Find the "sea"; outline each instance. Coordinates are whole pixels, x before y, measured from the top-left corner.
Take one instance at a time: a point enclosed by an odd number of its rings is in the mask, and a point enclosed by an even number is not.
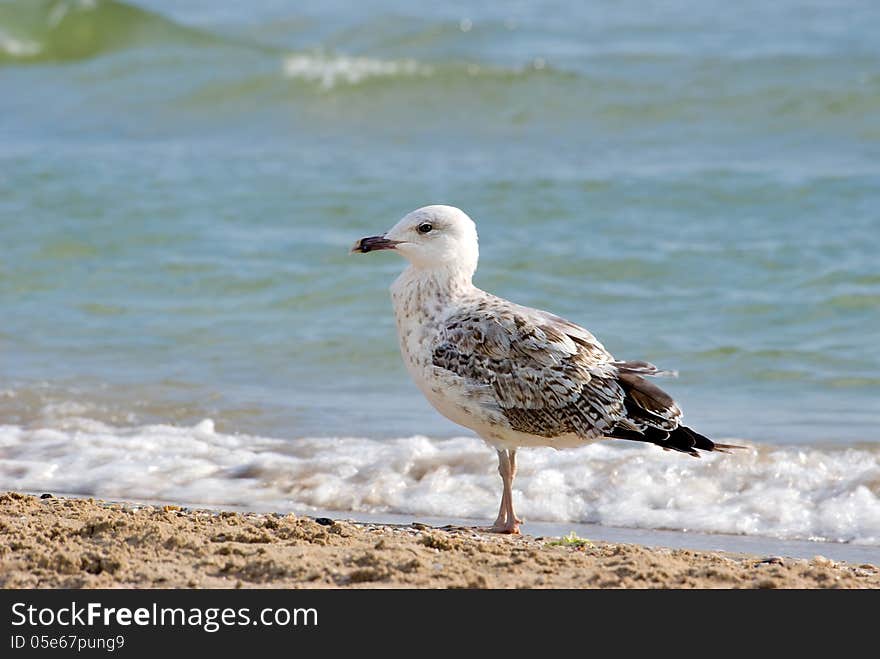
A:
[[[654,447],[607,441],[576,450],[523,449],[514,494],[519,514],[529,523],[642,532],[760,539],[762,549],[799,541],[821,554],[846,544],[880,557],[880,4],[869,0],[745,0],[741,3],[627,0],[417,3],[397,1],[0,0],[0,489],[289,512],[492,521],[501,491],[494,451],[432,410],[409,379],[399,357],[388,287],[404,264],[394,253],[349,256],[355,239],[383,232],[413,208],[438,202],[462,207],[477,223],[482,249],[476,285],[521,304],[544,308],[589,328],[617,358],[648,360],[681,375],[660,383],[681,403],[688,425],[717,440],[747,445],[747,451],[695,459]]]

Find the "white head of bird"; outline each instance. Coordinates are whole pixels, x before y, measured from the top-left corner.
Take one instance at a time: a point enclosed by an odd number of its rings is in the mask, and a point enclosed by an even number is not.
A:
[[[414,268],[438,273],[446,270],[450,275],[471,277],[476,269],[479,255],[477,234],[475,224],[467,214],[455,207],[443,205],[431,205],[414,210],[405,216],[384,235],[366,237],[358,240],[351,252],[365,253],[378,250],[394,250],[409,260]]]

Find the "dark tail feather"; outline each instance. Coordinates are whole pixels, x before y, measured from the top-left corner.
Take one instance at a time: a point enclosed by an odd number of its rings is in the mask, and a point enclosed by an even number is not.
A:
[[[692,449],[697,449],[708,452],[716,451],[720,452],[729,453],[731,449],[745,449],[746,447],[735,445],[717,443],[686,426],[680,426],[671,433],[668,441],[671,443],[680,441],[684,437],[684,441],[691,442]]]
[[[732,453],[732,449],[738,450],[740,449],[744,450],[749,448],[745,446],[724,444],[718,443],[714,443],[714,451],[722,452],[728,454]]]
[[[694,457],[700,457],[698,450],[709,452],[715,451],[729,453],[731,449],[743,449],[747,447],[717,443],[685,426],[679,426],[669,433],[650,428],[648,428],[644,434],[634,431],[617,428],[611,436],[616,438],[653,443],[665,449],[686,453]]]
[[[677,429],[671,433],[656,428],[648,427],[642,432],[624,428],[617,428],[608,436],[618,439],[623,439],[656,444],[666,450],[673,450],[689,454],[695,457],[700,457],[694,447],[694,441],[685,434],[676,434]]]

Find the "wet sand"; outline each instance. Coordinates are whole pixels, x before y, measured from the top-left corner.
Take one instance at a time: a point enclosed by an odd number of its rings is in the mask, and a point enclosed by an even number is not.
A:
[[[575,537],[499,536],[468,527],[432,527],[422,524],[398,525],[310,518],[292,515],[227,512],[56,497],[44,498],[10,492],[0,496],[0,588],[251,588],[270,587],[293,588],[880,588],[880,569],[875,565],[837,562],[818,556],[811,560],[597,542]]]

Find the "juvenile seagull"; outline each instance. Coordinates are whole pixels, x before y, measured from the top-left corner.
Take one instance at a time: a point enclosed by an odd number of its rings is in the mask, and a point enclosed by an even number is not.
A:
[[[432,204],[409,213],[384,235],[361,238],[351,252],[395,250],[411,263],[390,287],[402,358],[412,378],[429,401],[442,415],[474,432],[497,450],[503,489],[499,513],[491,531],[517,534],[522,521],[515,516],[511,489],[516,472],[516,452],[520,447],[545,446],[564,448],[585,445],[601,439],[622,439],[646,442],[699,457],[698,451],[725,451],[734,446],[716,443],[680,424],[682,412],[670,396],[643,377],[665,374],[645,361],[617,361],[588,330],[548,312],[521,306],[487,293],[471,284],[478,262],[478,238],[474,222],[459,208]]]

